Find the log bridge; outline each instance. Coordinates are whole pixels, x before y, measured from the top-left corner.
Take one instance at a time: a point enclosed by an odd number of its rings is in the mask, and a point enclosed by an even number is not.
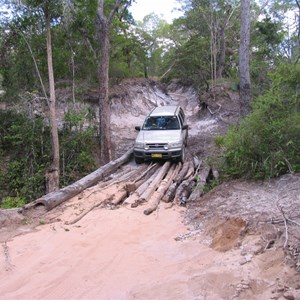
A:
[[[145,207],[144,214],[149,215],[157,209],[161,201],[166,202],[172,202],[179,205],[184,205],[189,201],[196,201],[203,193],[203,189],[209,176],[212,172],[211,168],[200,160],[192,157],[189,155],[184,163],[174,163],[170,161],[145,163],[129,171],[122,172],[122,166],[126,165],[132,158],[133,149],[130,149],[121,157],[106,164],[95,171],[70,185],[59,190],[45,195],[22,207],[18,212],[23,213],[37,206],[43,205],[47,211],[48,211],[77,195],[83,191],[93,186],[97,186],[97,192],[107,193],[110,187],[114,184],[116,193],[110,194],[103,200],[99,203],[93,205],[89,210],[90,211],[94,208],[105,204],[116,207],[122,205],[129,205],[134,208],[142,204]],[[72,220],[69,224],[79,221],[77,220]]]

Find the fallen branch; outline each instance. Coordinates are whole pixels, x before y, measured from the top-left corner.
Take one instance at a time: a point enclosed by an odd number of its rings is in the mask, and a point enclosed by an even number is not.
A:
[[[278,201],[277,203],[277,207],[281,213],[282,214],[285,227],[285,240],[283,248],[286,248],[288,241],[289,236],[288,233],[288,225],[286,217],[282,207],[278,204]]]
[[[218,112],[219,112],[222,107],[219,103],[216,104],[220,107],[215,111],[213,112],[209,107],[208,105],[207,108],[209,111],[211,115],[213,115]]]
[[[65,224],[68,225],[72,225],[76,223],[80,220],[90,212],[94,209],[100,206],[107,200],[109,200],[107,199],[105,200],[104,200],[100,202],[95,204],[88,209],[88,210],[81,214],[77,217],[74,219],[70,221],[66,221]]]

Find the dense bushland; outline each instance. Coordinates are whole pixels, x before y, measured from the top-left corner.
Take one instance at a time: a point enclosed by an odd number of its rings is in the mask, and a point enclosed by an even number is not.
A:
[[[12,206],[17,206],[21,203],[28,202],[45,194],[46,189],[45,176],[51,155],[51,148],[49,136],[49,127],[42,118],[36,116],[32,118],[28,118],[24,113],[19,113],[12,111],[0,111],[0,188],[3,207]],[[83,125],[93,117],[86,112],[70,112],[66,114],[63,128],[59,131],[61,150],[61,185],[64,186],[71,183],[94,170],[96,165],[97,149],[96,129],[92,126],[84,127]]]
[[[217,144],[224,148],[224,155],[221,159],[222,168],[224,176],[257,178],[261,179],[275,177],[287,173],[300,172],[300,84],[299,80],[300,76],[300,64],[294,64],[282,65],[270,76],[272,83],[270,90],[255,100],[253,104],[253,111],[249,116],[240,122],[240,124],[231,128],[226,136],[217,139]]]

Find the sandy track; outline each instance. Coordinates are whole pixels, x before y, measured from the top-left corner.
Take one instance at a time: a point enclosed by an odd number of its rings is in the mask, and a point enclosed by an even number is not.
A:
[[[118,210],[112,210],[98,209],[90,213],[75,225],[68,226],[60,222],[39,226],[37,231],[21,236],[15,237],[12,241],[6,242],[7,254],[0,271],[0,299],[174,299],[192,299],[196,296],[189,284],[195,270],[199,271],[206,265],[212,262],[214,251],[196,241],[175,241],[179,233],[185,234],[186,229],[181,220],[180,208],[161,209],[157,212],[147,217],[142,213],[142,208],[132,209],[124,207]]]
[[[270,299],[277,287],[276,278],[282,278],[290,271],[285,265],[282,251],[273,250],[257,256],[245,256],[245,247],[254,245],[256,236],[248,236],[241,248],[237,247],[225,252],[218,252],[208,246],[207,235],[193,232],[182,223],[185,208],[161,203],[159,209],[148,217],[143,214],[144,207],[131,208],[124,206],[115,210],[97,208],[73,225],[64,224],[78,203],[76,198],[50,213],[48,217],[59,216],[53,223],[38,226],[36,231],[15,237],[2,245],[0,276],[0,299],[127,299],[209,299]]]

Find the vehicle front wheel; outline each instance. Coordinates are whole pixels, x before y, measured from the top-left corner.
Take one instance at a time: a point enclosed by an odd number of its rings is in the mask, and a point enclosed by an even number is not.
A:
[[[183,146],[181,155],[178,159],[178,162],[180,162],[184,163],[185,159],[185,146]]]
[[[136,164],[140,164],[144,162],[144,159],[139,157],[135,157],[137,156],[134,157],[135,161]]]

